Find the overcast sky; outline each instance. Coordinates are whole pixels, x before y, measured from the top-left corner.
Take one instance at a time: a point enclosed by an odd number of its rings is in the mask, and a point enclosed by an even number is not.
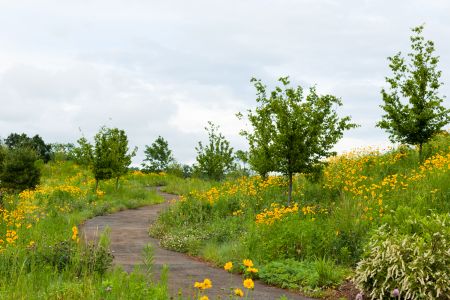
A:
[[[425,37],[435,42],[444,84],[441,93],[450,96],[450,1],[424,0],[393,1],[335,0],[250,0],[158,1],[145,0],[0,1],[0,136],[4,138],[11,132],[41,135],[46,142],[74,142],[83,134],[90,140],[102,125],[126,130],[131,145],[140,147],[133,164],[142,162],[144,146],[150,145],[159,134],[167,139],[177,160],[184,163],[194,163],[196,142],[207,139],[204,129],[208,120],[215,122],[236,149],[246,149],[246,142],[238,133],[243,124],[234,114],[255,106],[255,90],[249,81],[253,76],[272,86],[280,76],[289,75],[293,84],[305,86],[316,85],[319,93],[330,93],[341,98],[344,104],[341,113],[351,115],[360,128],[347,132],[335,149],[341,151],[367,145],[384,146],[388,144],[387,135],[375,125],[382,113],[380,91],[389,72],[387,57],[399,51],[408,52],[411,27],[425,23]],[[444,105],[450,106],[447,98]]]

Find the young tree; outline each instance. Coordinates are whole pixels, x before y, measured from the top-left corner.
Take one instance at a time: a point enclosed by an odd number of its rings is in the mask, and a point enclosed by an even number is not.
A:
[[[441,105],[444,97],[439,96],[438,89],[442,84],[439,80],[442,72],[436,69],[440,58],[434,55],[435,48],[432,40],[425,41],[422,35],[423,25],[412,29],[413,34],[410,38],[412,52],[407,55],[409,59],[404,58],[400,52],[393,56],[388,58],[393,75],[385,78],[390,88],[388,90],[382,89],[381,93],[384,103],[381,107],[386,112],[377,126],[388,131],[392,142],[399,142],[419,146],[419,157],[422,161],[422,148],[425,143],[444,126],[450,122],[450,110]]]
[[[288,201],[289,205],[292,195],[293,174],[298,173],[305,173],[313,171],[315,167],[320,164],[322,159],[335,153],[331,150],[337,141],[342,137],[345,130],[356,127],[350,120],[348,116],[340,118],[332,106],[342,106],[341,100],[331,95],[318,95],[314,86],[310,88],[308,96],[304,97],[302,87],[292,88],[288,77],[281,77],[279,81],[283,87],[276,87],[267,98],[266,88],[259,79],[252,79],[257,92],[257,101],[259,105],[254,112],[248,110],[248,118],[253,128],[253,132],[245,131],[241,133],[248,138],[250,145],[250,155],[256,158],[258,162],[269,171],[275,171],[285,174],[289,179]],[[265,166],[262,158],[265,154],[269,158]]]
[[[239,133],[248,139],[249,145],[248,161],[252,169],[258,173],[263,179],[267,178],[268,173],[276,170],[276,163],[274,159],[272,151],[274,146],[273,141],[273,136],[276,131],[271,115],[270,107],[264,104],[267,98],[266,88],[260,81],[253,78],[252,81],[257,91],[257,103],[261,103],[261,105],[255,109],[255,113],[248,109],[247,113],[248,113],[247,117],[253,128],[258,128],[258,130],[249,131],[244,130]],[[237,116],[239,119],[243,119],[242,113],[238,113]]]
[[[92,164],[94,176],[96,180],[96,190],[98,187],[98,182],[101,180],[116,178],[116,188],[117,190],[120,176],[124,175],[128,170],[128,168],[131,163],[131,158],[135,155],[136,149],[129,153],[127,136],[124,131],[116,128],[110,128],[102,127],[95,137],[95,147],[93,153],[93,162]]]
[[[93,146],[88,141],[85,137],[81,137],[81,138],[77,140],[78,146],[75,146],[72,150],[71,156],[73,156],[76,163],[83,166],[91,166],[93,163],[93,155],[94,157]]]
[[[242,171],[245,173],[243,174],[248,174],[246,166],[249,161],[249,157],[248,152],[241,150],[237,150],[235,153],[235,159],[241,162],[242,162],[243,166],[242,167]]]
[[[2,188],[18,192],[35,187],[39,184],[41,172],[36,162],[40,159],[35,150],[28,147],[16,147],[18,148],[0,150],[3,153],[0,166],[0,184]]]
[[[230,144],[220,132],[218,132],[219,127],[210,122],[208,122],[209,127],[205,127],[209,138],[209,142],[207,145],[203,145],[201,141],[196,148],[197,154],[196,160],[198,165],[196,167],[198,172],[210,179],[219,180],[223,179],[228,170],[230,170],[233,166],[233,149]]]
[[[174,157],[173,159],[172,152],[168,147],[168,143],[163,137],[159,136],[154,142],[153,142],[151,146],[146,146],[145,152],[145,158],[142,164],[143,170],[146,172],[157,172],[166,171],[169,165],[174,162]]]

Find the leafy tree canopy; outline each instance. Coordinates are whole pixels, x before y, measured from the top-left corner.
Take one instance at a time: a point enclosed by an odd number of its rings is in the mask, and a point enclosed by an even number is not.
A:
[[[143,170],[147,172],[156,172],[167,171],[169,165],[175,161],[172,155],[172,151],[169,148],[168,143],[163,137],[159,136],[154,142],[153,142],[151,146],[146,146],[144,153],[145,153],[145,158],[142,164]]]
[[[220,180],[224,178],[226,173],[234,167],[233,149],[230,145],[229,141],[218,131],[219,127],[210,122],[208,122],[209,127],[205,127],[209,139],[208,144],[204,145],[201,141],[196,148],[197,154],[196,161],[197,159],[196,171],[205,177],[216,180]]]
[[[129,154],[128,140],[124,130],[120,130],[116,128],[110,128],[102,127],[95,137],[95,147],[93,151],[92,164],[94,176],[98,186],[98,181],[106,179],[116,178],[116,189],[118,185],[119,178],[126,173],[131,162],[131,158],[136,154],[136,148]]]
[[[391,141],[415,145],[419,145],[419,155],[422,160],[422,145],[429,140],[432,136],[441,131],[442,127],[450,122],[450,110],[441,105],[444,97],[439,95],[438,90],[442,84],[440,81],[441,71],[437,70],[437,65],[440,57],[434,55],[435,48],[433,41],[427,40],[422,36],[423,26],[412,28],[413,34],[410,38],[411,42],[411,51],[405,59],[400,52],[388,58],[392,76],[385,79],[389,86],[381,91],[384,104],[380,106],[384,109],[385,113],[377,126],[384,129],[389,133]]]
[[[75,162],[79,164],[79,165],[90,166],[93,164],[93,158],[94,154],[93,145],[89,143],[89,141],[84,137],[82,137],[76,141],[78,145],[73,147],[71,154],[71,156],[73,156]]]
[[[342,105],[341,99],[331,95],[318,95],[315,87],[309,88],[309,94],[305,96],[303,88],[299,86],[295,88],[290,86],[289,77],[282,77],[278,80],[282,86],[275,88],[268,96],[266,86],[262,84],[260,80],[252,79],[256,89],[258,106],[254,111],[248,110],[248,118],[254,131],[243,131],[242,134],[248,139],[250,147],[250,163],[255,170],[264,175],[271,171],[281,172],[289,177],[289,202],[292,194],[292,176],[296,173],[306,173],[311,172],[320,164],[322,159],[334,154],[331,149],[342,136],[345,130],[356,127],[356,124],[351,123],[348,116],[340,118],[334,108]]]

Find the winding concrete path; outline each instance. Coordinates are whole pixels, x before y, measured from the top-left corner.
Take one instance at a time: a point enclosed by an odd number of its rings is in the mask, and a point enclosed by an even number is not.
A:
[[[175,200],[178,196],[159,192],[166,199],[164,203],[123,211],[108,215],[96,217],[87,221],[81,227],[81,231],[87,241],[96,241],[99,235],[106,227],[110,228],[111,249],[114,255],[114,264],[119,265],[129,272],[137,265],[142,265],[142,250],[147,244],[151,244],[154,249],[154,266],[155,276],[158,276],[164,264],[169,266],[169,291],[173,299],[177,299],[181,290],[183,298],[195,299],[195,291],[193,285],[195,281],[201,281],[205,278],[210,278],[214,286],[206,292],[210,299],[229,299],[230,287],[242,287],[242,280],[241,276],[227,272],[184,254],[167,250],[160,247],[158,240],[149,237],[148,232],[150,224],[156,221],[159,213],[169,206],[171,200]],[[255,288],[252,294],[254,300],[277,299],[284,295],[290,299],[304,300],[309,299],[294,293],[281,289],[265,285],[259,282],[255,282]]]

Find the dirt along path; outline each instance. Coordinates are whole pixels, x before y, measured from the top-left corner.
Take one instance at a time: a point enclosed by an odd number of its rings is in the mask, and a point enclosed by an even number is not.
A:
[[[115,265],[121,265],[123,269],[129,272],[137,265],[143,265],[142,254],[143,249],[147,244],[151,244],[154,250],[154,262],[153,269],[157,277],[164,264],[169,267],[169,292],[176,300],[181,289],[183,298],[190,297],[194,299],[195,292],[193,287],[194,281],[202,281],[206,278],[210,278],[214,286],[205,293],[212,299],[228,299],[230,294],[230,287],[240,287],[243,291],[241,275],[230,274],[222,269],[213,267],[199,260],[184,254],[167,250],[160,247],[158,240],[149,237],[148,232],[150,224],[156,221],[158,214],[170,205],[170,201],[176,199],[177,196],[158,191],[166,199],[164,203],[122,211],[108,215],[96,217],[85,222],[81,228],[82,233],[87,241],[96,241],[99,235],[106,227],[110,228],[111,249],[113,252]],[[255,300],[276,299],[284,295],[290,299],[309,299],[282,289],[266,286],[259,282],[255,282],[255,288],[252,293]]]

